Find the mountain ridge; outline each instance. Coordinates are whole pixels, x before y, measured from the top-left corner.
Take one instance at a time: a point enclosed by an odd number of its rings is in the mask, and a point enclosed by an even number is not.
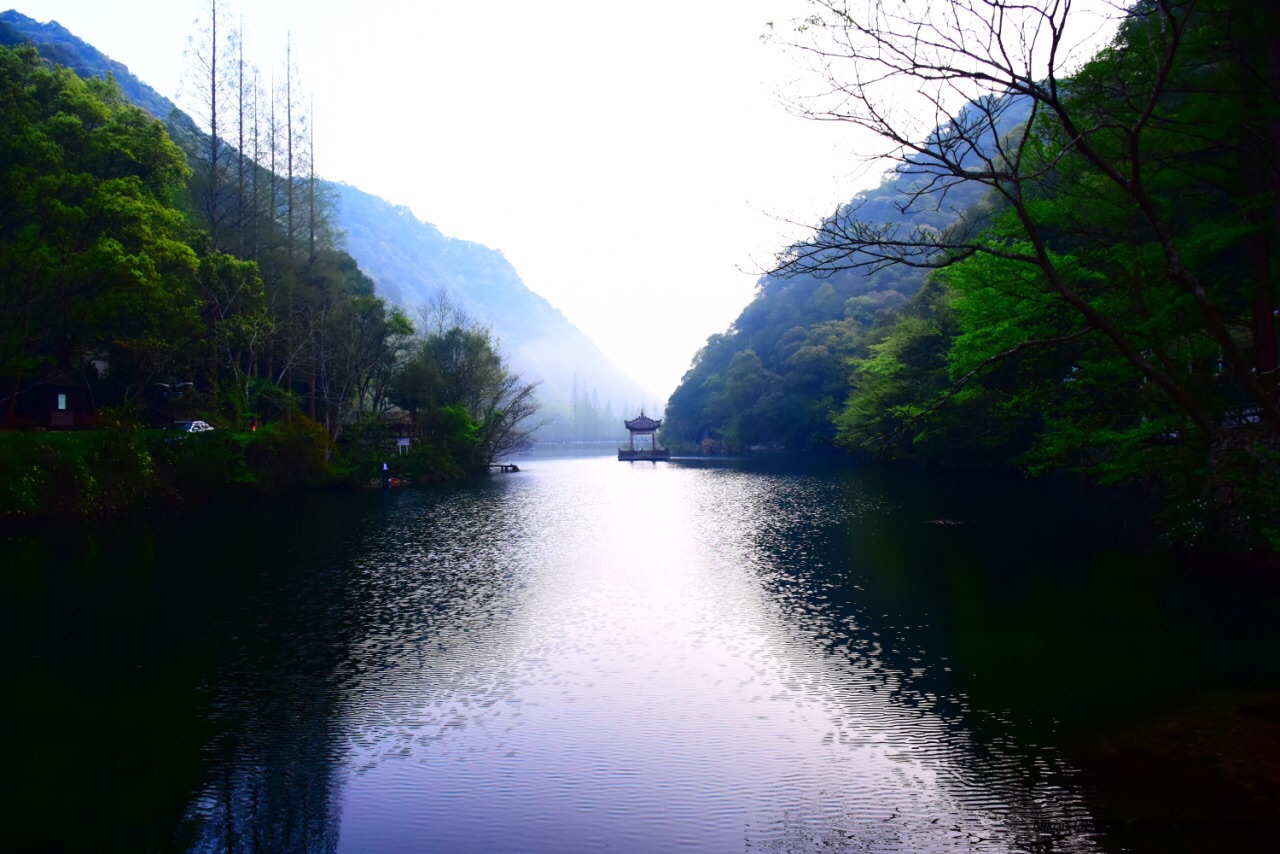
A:
[[[40,22],[14,10],[0,12],[0,45],[15,46],[29,42],[35,44],[43,57],[57,64],[67,67],[82,77],[94,76],[105,77],[108,72],[113,76],[129,101],[162,121],[168,121],[174,113],[181,113],[174,103],[134,75],[125,64],[111,58],[78,37],[64,25],[55,20]]]

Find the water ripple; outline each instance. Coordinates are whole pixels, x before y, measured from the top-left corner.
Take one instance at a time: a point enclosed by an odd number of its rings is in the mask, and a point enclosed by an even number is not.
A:
[[[864,555],[841,555],[841,530],[893,509],[854,483],[819,477],[782,477],[704,468],[621,466],[607,459],[541,462],[525,475],[482,490],[419,494],[404,502],[361,543],[346,603],[360,634],[341,666],[341,731],[345,733],[341,849],[592,850],[601,847],[716,850],[791,850],[835,846],[840,850],[1016,849],[1037,846],[1034,820],[1089,817],[1068,784],[1071,772],[1027,744],[974,741],[962,723],[963,698],[933,694],[925,675],[939,665],[890,614],[864,614],[831,579],[852,572]],[[1056,851],[1093,846],[1083,835],[1056,843]]]

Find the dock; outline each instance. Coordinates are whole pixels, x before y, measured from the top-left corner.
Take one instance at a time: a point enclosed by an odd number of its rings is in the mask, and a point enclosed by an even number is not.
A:
[[[520,472],[520,470],[517,464],[491,463],[489,466],[490,470],[496,470],[502,473]]]

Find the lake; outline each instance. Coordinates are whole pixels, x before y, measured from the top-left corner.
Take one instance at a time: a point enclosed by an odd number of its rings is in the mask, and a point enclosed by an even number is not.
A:
[[[1207,849],[1232,833],[1254,833],[1205,796],[1197,813],[1180,806],[1157,771],[1142,779],[1155,813],[1125,801],[1094,760],[1102,737],[1201,694],[1275,687],[1278,589],[1268,577],[1213,578],[1140,551],[1150,534],[1141,512],[1116,495],[1079,486],[879,468],[826,460],[621,462],[605,457],[528,458],[517,473],[426,489],[313,496],[160,522],[131,521],[73,534],[51,529],[6,536],[3,606],[8,761],[7,836],[19,846],[217,851],[849,851]]]

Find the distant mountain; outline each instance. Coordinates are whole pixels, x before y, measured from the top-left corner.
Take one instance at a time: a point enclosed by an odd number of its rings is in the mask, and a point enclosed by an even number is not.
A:
[[[418,219],[407,207],[397,206],[347,184],[329,184],[337,205],[337,223],[347,236],[346,249],[377,284],[380,295],[414,313],[441,289],[477,320],[490,325],[519,371],[544,380],[545,403],[568,405],[576,375],[578,388],[595,390],[603,401],[638,406],[652,399],[607,359],[594,343],[545,299],[527,288],[502,252],[476,243],[444,236],[435,226]]]
[[[480,244],[446,237],[433,225],[420,221],[411,211],[343,183],[328,184],[337,205],[336,226],[346,234],[346,249],[377,284],[379,295],[416,315],[417,308],[442,289],[474,318],[490,326],[516,369],[529,378],[542,381],[541,397],[553,416],[566,418],[574,389],[595,391],[601,400],[633,408],[652,403],[651,396],[613,364],[586,335],[542,297],[528,289],[502,253]],[[0,44],[13,45],[32,42],[46,59],[68,67],[83,77],[113,75],[130,101],[167,123],[180,141],[196,132],[194,123],[171,102],[133,75],[128,68],[87,44],[57,22],[40,23],[15,11],[0,12]]]

